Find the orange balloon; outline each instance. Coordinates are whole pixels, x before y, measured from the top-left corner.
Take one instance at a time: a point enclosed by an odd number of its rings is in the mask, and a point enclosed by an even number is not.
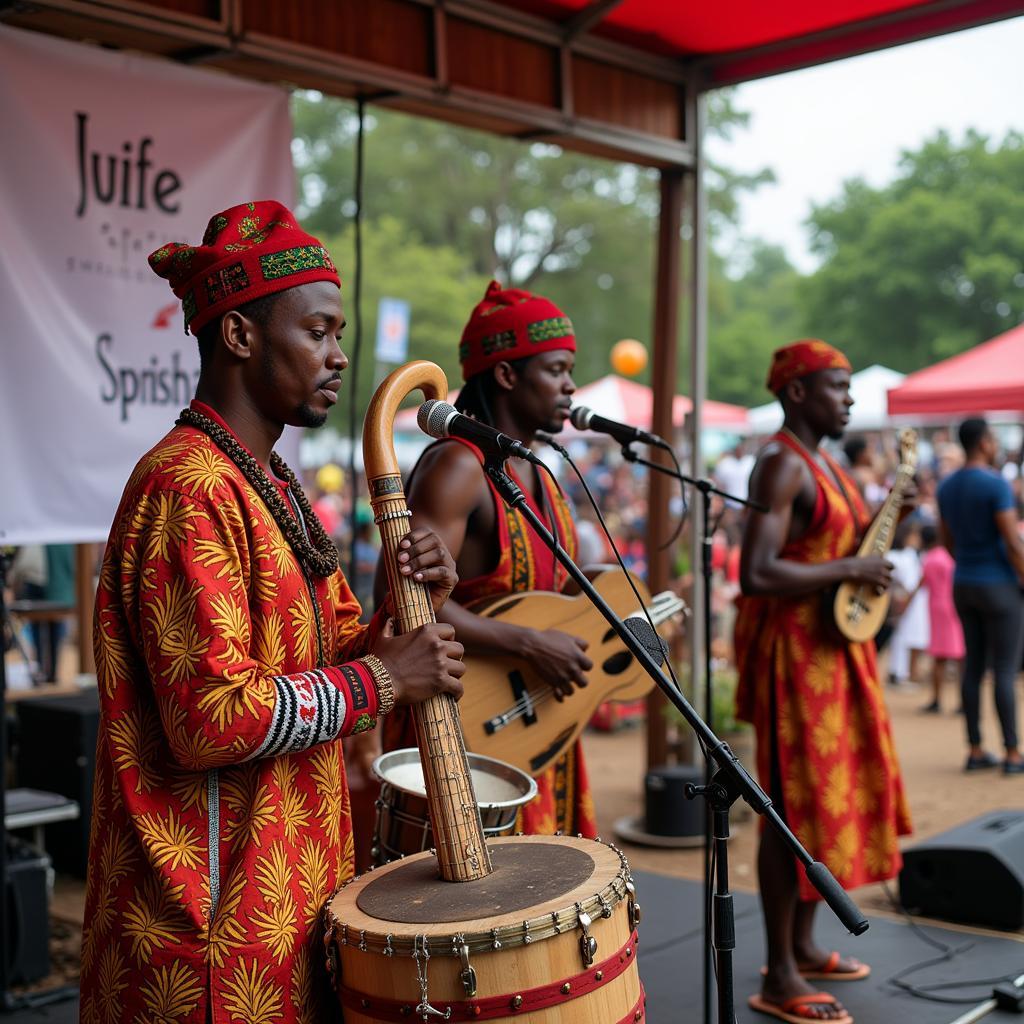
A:
[[[634,376],[642,371],[646,367],[648,360],[647,348],[639,341],[635,339],[622,339],[613,346],[610,355],[611,365],[616,372],[624,376]]]

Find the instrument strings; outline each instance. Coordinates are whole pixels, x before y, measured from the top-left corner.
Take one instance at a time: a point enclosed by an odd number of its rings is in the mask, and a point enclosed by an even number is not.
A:
[[[500,719],[503,727],[529,714],[533,708],[540,706],[556,694],[555,688],[547,684],[521,697],[507,709],[491,718]],[[677,599],[670,592],[664,592],[655,597],[650,605],[644,610],[653,628],[675,613],[677,609]]]

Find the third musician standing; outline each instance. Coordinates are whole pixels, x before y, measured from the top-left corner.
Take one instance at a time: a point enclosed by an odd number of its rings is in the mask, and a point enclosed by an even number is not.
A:
[[[751,477],[750,497],[767,509],[749,514],[742,545],[740,604],[736,627],[739,716],[755,724],[759,778],[787,823],[815,859],[825,863],[845,889],[896,876],[901,864],[896,838],[911,828],[877,667],[874,641],[853,644],[842,638],[833,624],[829,591],[846,579],[884,590],[891,582],[891,565],[881,557],[852,557],[869,518],[855,483],[819,445],[825,437],[839,439],[850,416],[850,365],[844,354],[821,341],[803,341],[781,348],[774,356],[767,387],[780,399],[785,417],[783,427],[760,452]],[[853,1019],[829,993],[815,991],[806,979],[854,980],[867,976],[868,966],[817,947],[811,934],[818,895],[778,834],[767,828],[762,834],[758,862],[769,961],[761,994],[750,998],[753,1009],[787,1021],[826,1020],[848,1023]]]

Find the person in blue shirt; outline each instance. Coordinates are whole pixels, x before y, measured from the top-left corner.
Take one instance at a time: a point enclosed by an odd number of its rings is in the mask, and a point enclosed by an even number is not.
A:
[[[962,677],[962,696],[969,746],[966,771],[996,767],[1000,760],[982,747],[979,723],[981,681],[988,661],[992,665],[995,683],[995,700],[1006,752],[1002,770],[1007,774],[1024,774],[1024,762],[1017,744],[1015,682],[1020,663],[1024,601],[1021,590],[1024,573],[1024,547],[1018,531],[1018,516],[1011,488],[994,467],[999,445],[984,418],[970,418],[959,427],[959,437],[967,458],[964,466],[941,483],[938,492],[941,539],[955,559],[954,602],[963,626],[966,653]]]

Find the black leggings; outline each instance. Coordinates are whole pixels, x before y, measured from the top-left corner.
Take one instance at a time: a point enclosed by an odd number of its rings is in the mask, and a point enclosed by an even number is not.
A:
[[[957,584],[954,588],[954,602],[963,627],[965,643],[965,656],[962,680],[962,697],[969,743],[977,747],[981,742],[979,723],[981,681],[988,662],[992,666],[995,684],[995,700],[1005,745],[1008,749],[1017,747],[1015,681],[1021,662],[1021,627],[1024,608],[1020,589],[1015,583],[984,585]]]

